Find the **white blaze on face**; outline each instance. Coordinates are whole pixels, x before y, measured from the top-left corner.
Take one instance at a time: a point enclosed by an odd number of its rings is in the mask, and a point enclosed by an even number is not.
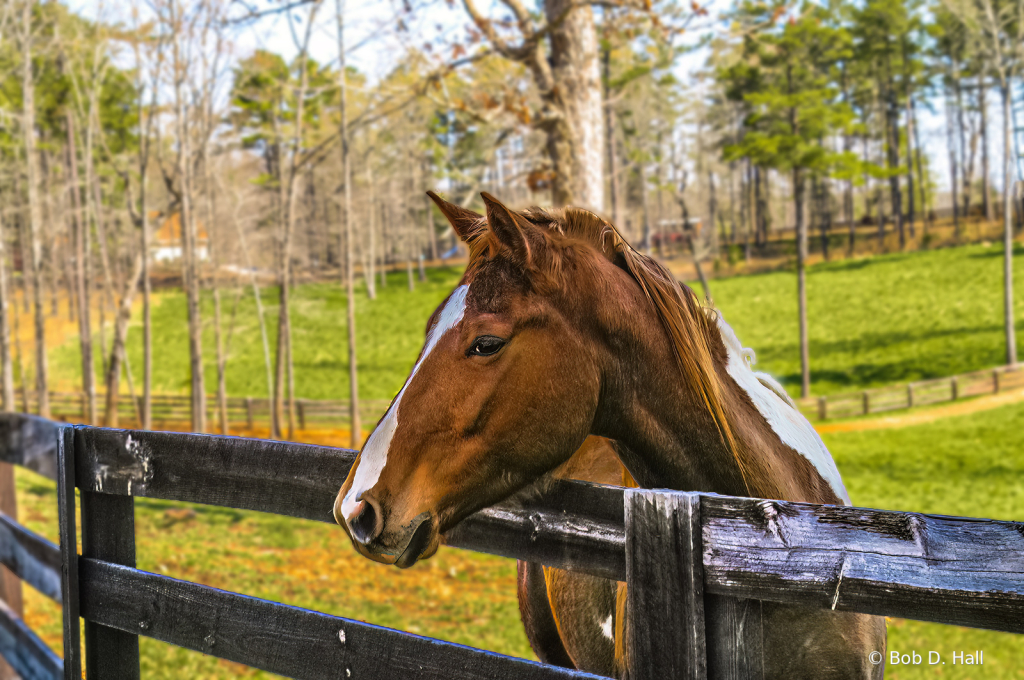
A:
[[[464,316],[468,285],[461,285],[454,290],[436,321],[428,332],[425,345],[419,358],[405,384],[391,405],[388,411],[362,449],[360,460],[352,485],[342,504],[342,514],[347,520],[353,513],[362,493],[373,487],[377,482],[386,464],[390,446],[398,424],[398,413],[401,400],[406,390],[421,366],[444,335],[461,321]]]
[[[807,459],[830,485],[838,497],[848,506],[851,502],[834,461],[818,434],[777,382],[766,374],[753,371],[750,365],[753,361],[753,351],[743,348],[733,330],[718,312],[718,326],[728,353],[727,371],[736,383],[746,392],[757,409],[782,442]]]

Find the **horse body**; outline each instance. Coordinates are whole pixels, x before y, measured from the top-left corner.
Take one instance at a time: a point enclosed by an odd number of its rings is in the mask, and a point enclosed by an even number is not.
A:
[[[409,379],[365,446],[338,496],[334,512],[361,554],[403,567],[434,554],[441,534],[473,511],[501,500],[548,473],[589,481],[622,483],[621,463],[639,486],[834,504],[850,503],[833,461],[814,431],[773,381],[752,371],[746,354],[722,319],[702,308],[690,290],[680,286],[660,265],[632,250],[609,224],[582,210],[513,212],[485,194],[487,219],[434,198],[471,249],[470,264],[459,287],[432,317],[425,347]],[[541,659],[626,678],[630,667],[622,637],[627,615],[622,585],[580,575],[520,564],[520,604],[530,640]],[[880,678],[881,667],[869,664],[869,653],[886,651],[884,621],[878,617],[795,608],[765,602],[762,608],[765,677],[777,678]],[[614,442],[588,439],[593,434]]]

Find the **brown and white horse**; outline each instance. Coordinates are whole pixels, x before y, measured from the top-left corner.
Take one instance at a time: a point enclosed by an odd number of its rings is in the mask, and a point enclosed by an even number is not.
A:
[[[486,218],[430,195],[469,247],[470,260],[461,282],[429,320],[425,345],[407,381],[369,437],[338,494],[333,512],[361,555],[402,568],[435,554],[442,534],[473,512],[502,500],[549,473],[601,482],[634,481],[640,486],[831,504],[850,502],[834,462],[816,433],[774,380],[752,371],[750,356],[720,315],[702,307],[694,294],[656,262],[632,249],[608,222],[581,209],[512,211],[485,193]],[[530,640],[541,659],[625,678],[630,664],[620,637],[626,611],[621,586],[584,576],[520,565],[520,603]],[[766,678],[881,678],[882,668],[868,661],[872,651],[885,653],[885,624],[882,618],[839,612],[808,610],[765,602],[762,611]],[[624,480],[613,454],[629,472]]]

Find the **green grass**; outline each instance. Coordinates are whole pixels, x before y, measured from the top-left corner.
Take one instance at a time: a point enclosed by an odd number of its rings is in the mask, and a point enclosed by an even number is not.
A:
[[[810,268],[808,278],[809,327],[813,393],[820,394],[950,375],[1001,364],[1005,355],[1002,315],[1002,248],[978,245],[825,263]],[[425,325],[430,313],[456,284],[461,271],[429,270],[428,281],[408,292],[404,272],[395,272],[373,302],[360,289],[357,305],[360,395],[368,399],[390,399],[402,385],[422,345]],[[795,276],[790,270],[711,281],[715,301],[744,344],[756,350],[759,368],[777,376],[795,394],[800,384]],[[293,292],[293,334],[297,396],[315,399],[339,399],[347,397],[345,301],[341,288],[333,283],[300,285]],[[170,290],[153,312],[155,391],[185,393],[188,389],[188,344],[184,296]],[[264,396],[267,391],[262,348],[252,292],[247,287],[239,303],[228,368],[228,392],[233,395]],[[77,341],[71,341],[51,352],[51,374],[72,386],[81,382]],[[203,299],[205,365],[208,392],[214,392],[216,375],[210,296]],[[1024,342],[1024,252],[1018,247],[1015,263],[1016,313],[1019,342]],[[129,354],[137,383],[141,381],[141,330],[137,314],[129,335]],[[277,292],[275,288],[263,289],[272,354],[276,343]],[[223,314],[227,328],[234,300],[232,291],[224,291]]]
[[[429,269],[426,283],[417,282],[415,292],[409,293],[404,271],[391,274],[387,288],[378,288],[377,300],[370,301],[361,288],[357,300],[356,320],[360,395],[368,399],[390,399],[400,389],[422,346],[428,316],[455,286],[461,274],[461,269]],[[336,282],[301,285],[293,289],[291,310],[296,396],[312,399],[339,399],[348,397],[346,306],[344,291]],[[180,292],[171,291],[161,294],[161,303],[153,308],[154,366],[153,387],[157,393],[188,393],[189,385],[188,332],[185,298]],[[246,286],[239,301],[227,370],[227,389],[231,396],[267,396],[266,370],[256,307],[251,288]],[[204,363],[208,394],[216,390],[216,372],[212,297],[205,294],[201,313],[204,323]],[[51,352],[51,373],[79,384],[81,372],[77,339]],[[267,288],[262,291],[272,363],[274,359],[279,304],[277,288]],[[141,382],[142,346],[141,315],[136,315],[129,332],[128,352],[138,390]],[[226,335],[235,299],[233,290],[222,292],[222,317]],[[101,367],[97,356],[97,376]]]
[[[1016,404],[989,411],[942,420],[909,428],[827,434],[822,436],[834,456],[855,505],[887,509],[1024,521],[1024,404]],[[927,660],[927,650],[938,651],[946,661],[946,666],[891,666],[885,676],[894,680],[936,677],[941,667],[941,678],[1010,680],[1024,678],[1024,636],[910,621],[897,620],[890,623],[888,648],[908,653],[915,650]],[[952,666],[952,652],[984,650],[985,666]]]
[[[951,375],[1005,363],[1002,290],[1002,247],[978,245],[825,263],[809,268],[808,281],[809,348],[811,360],[812,394],[823,394]],[[778,377],[792,394],[798,394],[800,379],[796,279],[791,270],[710,281],[713,298],[742,342],[756,351],[759,368]],[[1019,353],[1024,351],[1024,249],[1018,247],[1015,254],[1015,311]]]

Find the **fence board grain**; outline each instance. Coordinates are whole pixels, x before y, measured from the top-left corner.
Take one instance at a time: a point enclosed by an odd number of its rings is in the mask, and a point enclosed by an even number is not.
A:
[[[841,610],[1024,633],[1024,524],[841,507],[722,497],[704,498],[705,584],[708,592]]]
[[[163,641],[286,676],[312,680],[344,678],[405,678],[429,680],[467,680],[474,678],[540,680],[600,678],[595,675],[527,661],[347,619],[207,587],[88,558],[81,559],[81,612],[86,619],[120,630],[140,633]]]

